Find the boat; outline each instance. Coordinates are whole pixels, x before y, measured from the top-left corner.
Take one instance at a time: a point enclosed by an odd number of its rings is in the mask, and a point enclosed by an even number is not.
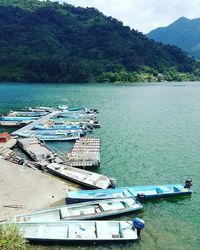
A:
[[[70,107],[67,105],[59,105],[58,108],[60,110],[66,110]]]
[[[37,130],[81,130],[85,128],[84,126],[76,125],[68,125],[64,123],[55,123],[49,124],[45,123],[47,124],[39,124],[35,125],[34,129]]]
[[[80,241],[129,241],[138,240],[140,237],[140,232],[144,227],[144,221],[138,218],[137,218],[132,221],[70,221],[48,222],[31,222],[33,223],[26,222],[18,223],[14,223],[19,230],[22,237],[30,241],[53,242],[61,242],[65,243],[73,241],[79,242]],[[3,223],[0,225],[8,225],[8,223]]]
[[[47,113],[52,112],[56,109],[49,107],[34,107],[36,108],[28,107],[24,107],[26,108],[22,108],[21,111],[37,112],[49,112]]]
[[[52,164],[47,165],[46,167],[48,171],[61,177],[65,179],[67,179],[72,180],[72,181],[89,187],[94,188],[106,189],[107,188],[111,185],[111,181],[107,176],[88,171],[81,169],[73,167],[72,167],[62,164],[50,163]]]
[[[97,189],[99,190],[88,190],[72,191],[68,193],[68,197],[66,199],[67,203],[80,202],[96,200],[109,199],[127,197],[137,197],[140,201],[144,201],[145,199],[158,198],[174,196],[192,195],[192,190],[190,189],[192,184],[192,180],[191,179],[187,179],[185,183],[185,185],[179,184],[156,185],[146,186],[139,186],[121,187],[117,187],[114,189],[110,188],[105,190]]]
[[[67,129],[63,130],[65,129],[56,129],[58,130],[51,129],[53,130],[49,129],[38,130],[32,130],[32,133],[36,134],[34,135],[37,136],[41,136],[46,135],[46,136],[50,135],[51,136],[55,136],[60,135],[58,136],[65,135],[72,136],[70,135],[79,136],[83,136],[85,135],[87,131],[80,128],[80,129],[71,130]]]
[[[15,117],[37,117],[44,116],[48,114],[48,112],[43,112],[45,111],[40,112],[32,111],[10,111],[10,114],[9,112],[8,116]]]
[[[30,121],[28,120],[33,121],[38,119],[38,117],[24,117],[16,116],[18,117],[8,116],[2,116],[1,118],[0,116],[0,121]]]
[[[49,131],[45,133],[46,132],[41,133],[37,133],[34,131],[24,131],[17,134],[19,137],[26,138],[36,137],[41,140],[46,141],[74,141],[80,139],[80,133],[76,131],[75,132],[67,131],[69,132],[56,131],[53,133],[49,132]]]
[[[85,108],[83,107],[69,107],[68,106],[67,111],[74,112],[81,112],[79,111],[84,112],[85,110]]]
[[[129,198],[125,198],[106,200],[78,203],[69,205],[65,205],[47,209],[33,212],[28,214],[14,216],[11,221],[14,222],[44,222],[68,220],[82,220],[95,219],[110,216],[131,212],[142,209],[143,207],[137,199],[131,197]]]
[[[36,161],[38,165],[43,166],[45,166],[53,162],[60,163],[64,162],[63,161],[63,159],[50,149],[49,146],[44,143],[41,143],[39,139],[34,137],[30,138],[17,139],[19,140],[17,141],[19,146],[32,160]]]

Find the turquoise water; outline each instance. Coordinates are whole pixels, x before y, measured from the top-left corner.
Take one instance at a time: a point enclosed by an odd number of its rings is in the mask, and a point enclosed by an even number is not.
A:
[[[149,249],[170,250],[195,250],[200,249],[200,197],[199,193],[200,185],[200,84],[184,84],[176,83],[164,85],[139,85],[135,86],[88,84],[65,85],[61,84],[7,84],[1,83],[0,88],[0,113],[4,113],[12,109],[18,109],[25,106],[56,106],[62,104],[81,105],[98,108],[100,112],[98,116],[102,125],[101,130],[95,130],[94,135],[102,138],[101,167],[96,171],[117,178],[118,186],[172,183],[184,182],[187,177],[191,177],[193,181],[193,194],[191,198],[172,199],[146,203],[142,212],[119,217],[111,219],[131,219],[138,215],[146,221],[146,227],[142,234],[142,240],[136,243],[111,244],[95,246],[99,249],[127,249],[144,250]],[[93,249],[94,245],[88,246],[53,246],[39,247],[39,249],[49,249],[53,250],[62,249]],[[65,153],[72,146],[65,143],[53,144]]]

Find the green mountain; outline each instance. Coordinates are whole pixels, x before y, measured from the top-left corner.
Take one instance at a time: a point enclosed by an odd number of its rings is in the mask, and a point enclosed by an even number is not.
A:
[[[199,79],[198,63],[177,47],[157,43],[140,33],[125,26],[119,21],[111,17],[107,17],[97,10],[93,8],[77,8],[68,4],[61,4],[49,1],[23,0],[0,0],[0,81],[50,82],[101,82],[108,81],[112,82],[121,81],[131,82],[138,81],[183,80],[192,80]]]
[[[191,20],[184,17],[182,17],[178,19],[178,20],[166,27],[159,28],[152,31],[147,35],[150,38],[155,40],[156,41],[166,44],[174,45],[186,51],[193,56],[200,59],[200,18],[196,19],[191,19]]]

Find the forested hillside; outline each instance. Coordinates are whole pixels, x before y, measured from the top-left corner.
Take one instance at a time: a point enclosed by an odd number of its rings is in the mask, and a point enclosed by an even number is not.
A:
[[[0,81],[50,82],[103,82],[108,81],[112,82],[121,81],[127,82],[142,81],[185,80],[194,80],[199,79],[198,63],[193,59],[187,56],[187,54],[176,47],[154,42],[141,33],[131,29],[112,17],[107,17],[97,10],[93,8],[77,8],[71,5],[54,3],[50,1],[24,0],[0,0]]]
[[[182,17],[177,20],[168,26],[166,27],[158,28],[152,31],[148,34],[148,37],[153,39],[156,41],[161,42],[165,44],[168,44],[177,46],[186,51],[196,58],[200,59],[200,18],[194,19],[188,19],[184,17]]]

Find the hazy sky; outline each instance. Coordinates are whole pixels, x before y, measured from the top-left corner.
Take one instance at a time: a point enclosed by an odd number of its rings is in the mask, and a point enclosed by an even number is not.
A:
[[[114,17],[124,22],[124,24],[129,26],[144,33],[148,32],[155,28],[159,27],[166,26],[177,19],[182,16],[189,18],[196,18],[200,17],[200,0],[59,0],[59,2],[66,2],[72,4],[76,6],[91,7],[95,7],[106,15]]]

